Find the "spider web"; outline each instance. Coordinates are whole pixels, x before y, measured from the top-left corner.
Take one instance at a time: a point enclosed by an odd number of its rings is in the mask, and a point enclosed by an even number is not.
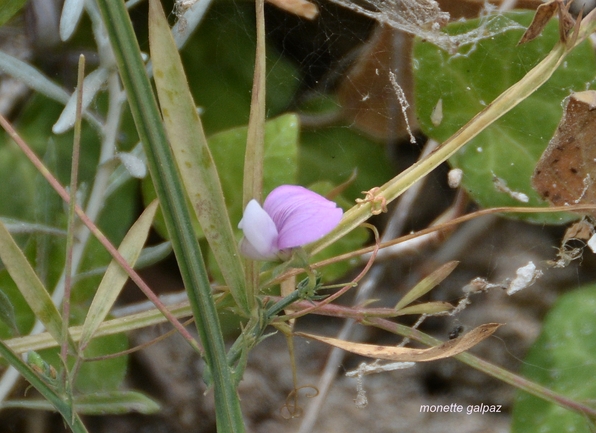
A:
[[[362,0],[367,7],[345,0],[328,0],[330,1],[396,29],[422,38],[452,53],[462,46],[475,43],[482,39],[489,38],[503,32],[521,27],[513,21],[500,16],[495,16],[487,19],[479,28],[460,35],[449,35],[441,31],[441,28],[449,22],[450,17],[449,13],[443,12],[436,1],[432,0]],[[487,3],[485,7],[484,17],[494,11],[494,7]]]

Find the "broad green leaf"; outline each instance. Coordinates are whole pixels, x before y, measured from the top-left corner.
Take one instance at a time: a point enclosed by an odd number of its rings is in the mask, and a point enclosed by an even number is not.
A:
[[[264,160],[263,197],[276,187],[285,184],[295,184],[297,176],[298,140],[299,126],[297,117],[291,114],[287,114],[266,122],[264,140]],[[247,127],[238,127],[211,136],[208,141],[217,167],[218,167],[228,210],[233,227],[236,227],[242,216],[243,181],[244,159],[247,140]],[[212,274],[216,280],[222,281],[220,271],[215,267],[210,253],[209,266]],[[238,241],[242,232],[236,230]]]
[[[299,158],[299,167],[298,182],[302,185],[309,185],[321,181],[329,181],[336,185],[346,182],[356,170],[357,174],[355,181],[344,191],[343,196],[352,200],[362,197],[362,192],[385,183],[395,175],[385,147],[374,142],[345,127],[334,127],[302,132]]]
[[[26,0],[0,0],[0,27],[4,24],[18,12],[19,12],[21,8],[26,4]]]
[[[75,380],[74,384],[77,391],[81,393],[90,393],[112,391],[118,389],[121,385],[126,375],[128,364],[128,356],[124,355],[118,357],[101,360],[87,361],[82,363]],[[93,358],[120,352],[129,349],[127,337],[121,333],[119,334],[111,335],[95,338],[90,342],[84,352],[85,358]],[[39,352],[40,356],[57,370],[60,371],[62,364],[59,353],[59,348],[55,348],[44,350]],[[69,369],[74,365],[75,359],[71,358],[69,361]]]
[[[297,178],[298,143],[299,125],[297,117],[291,113],[265,122],[263,198],[276,187],[285,184],[296,184]],[[238,127],[211,136],[208,141],[217,167],[219,171],[230,218],[235,228],[242,216],[242,191],[244,160],[247,136],[247,127]]]
[[[128,364],[128,356],[122,356],[99,361],[88,362],[84,362],[79,371],[75,384],[76,389],[82,393],[86,393],[117,390],[120,387],[126,375]],[[122,333],[93,339],[88,345],[84,353],[86,357],[97,357],[123,351],[129,348],[127,337]]]
[[[181,52],[190,86],[197,105],[201,107],[201,117],[207,136],[232,128],[248,124],[255,61],[256,37],[254,13],[255,9],[254,2],[242,3],[214,2],[200,26]],[[274,47],[268,45],[266,72],[267,84],[266,97],[267,117],[274,117],[287,110],[300,83],[300,73],[297,67],[285,57],[280,55]]]
[[[449,160],[453,167],[462,168],[464,175],[462,184],[474,199],[483,207],[509,206],[546,206],[531,186],[530,180],[534,167],[553,134],[562,114],[561,101],[573,91],[580,91],[592,86],[596,61],[591,45],[586,41],[568,55],[563,64],[545,85],[469,143]],[[423,131],[429,136],[441,142],[447,139],[502,92],[523,77],[530,69],[547,55],[559,38],[557,22],[553,20],[538,39],[516,47],[523,30],[512,30],[486,39],[464,48],[460,54],[453,56],[425,41],[417,41],[414,48],[415,92],[418,118]],[[561,223],[569,220],[572,215],[548,214],[519,214],[520,218],[536,222]],[[502,179],[511,190],[527,194],[529,203],[521,203],[495,187],[493,176]],[[450,24],[446,30],[453,35],[478,26],[482,21],[472,20],[467,22]],[[526,26],[530,23],[534,12],[514,12],[504,16]],[[441,99],[443,115],[440,122],[435,126],[431,120],[432,111]]]
[[[545,386],[576,401],[593,402],[596,398],[596,367],[593,356],[596,352],[596,329],[594,325],[594,311],[596,311],[596,286],[592,285],[563,295],[555,304],[546,316],[541,334],[530,350],[522,366],[522,374],[529,379]],[[557,433],[562,432],[589,433],[594,431],[594,425],[586,417],[534,396],[520,391],[517,395],[513,409],[512,433]]]
[[[49,332],[58,342],[62,341],[62,319],[48,292],[39,279],[24,254],[14,240],[2,222],[0,222],[0,258],[12,278],[35,315],[44,325]],[[70,347],[74,349],[74,344],[69,336]]]
[[[97,329],[109,312],[125,284],[128,278],[128,274],[122,269],[118,263],[112,261],[108,267],[98,288],[85,319],[83,326],[80,346],[83,350],[87,345]],[[140,254],[149,232],[158,204],[155,200],[143,213],[130,230],[122,242],[118,250],[130,266],[134,266]]]
[[[241,308],[248,310],[248,305],[244,283],[244,272],[237,245],[230,222],[219,177],[193,99],[191,95],[178,51],[165,16],[155,13],[150,15],[150,43],[156,87],[166,130],[185,188],[203,232],[214,254],[220,269],[234,299]]]
[[[76,396],[74,396],[73,401],[76,413],[83,415],[105,415],[112,414],[116,415],[134,412],[140,413],[145,415],[157,413],[160,409],[159,404],[145,395],[141,393],[133,391],[112,391]],[[28,400],[11,400],[0,404],[0,408],[6,409],[11,408],[39,410],[54,411],[54,407],[48,400],[40,400],[30,399]]]

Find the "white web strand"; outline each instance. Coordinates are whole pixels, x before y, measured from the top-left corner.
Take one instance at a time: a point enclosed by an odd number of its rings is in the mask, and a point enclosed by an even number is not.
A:
[[[452,35],[442,32],[441,28],[449,22],[450,18],[449,14],[441,10],[437,2],[433,0],[361,0],[366,7],[353,3],[349,0],[329,0],[333,3],[349,9],[383,24],[412,35],[418,36],[453,54],[461,47],[466,45],[475,44],[479,41],[513,29],[526,29],[516,22],[501,15],[485,16],[494,11],[494,7],[488,6],[482,15],[485,19],[482,25],[478,28],[462,34]]]
[[[393,87],[401,107],[402,112],[404,116],[406,128],[408,133],[410,137],[410,141],[412,144],[416,144],[416,140],[413,134],[410,126],[408,117],[407,110],[410,106],[405,95],[402,88],[397,82],[396,77],[394,73],[390,71],[389,74],[390,81]]]

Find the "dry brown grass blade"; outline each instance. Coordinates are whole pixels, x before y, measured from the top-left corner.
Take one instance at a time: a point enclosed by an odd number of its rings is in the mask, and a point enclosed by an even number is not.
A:
[[[463,352],[469,349],[493,334],[503,324],[493,323],[489,323],[480,326],[476,328],[459,338],[448,341],[440,345],[426,349],[418,349],[390,346],[356,343],[304,333],[296,333],[295,335],[316,340],[347,351],[353,353],[363,356],[375,359],[381,359],[402,362],[424,362],[447,358]]]

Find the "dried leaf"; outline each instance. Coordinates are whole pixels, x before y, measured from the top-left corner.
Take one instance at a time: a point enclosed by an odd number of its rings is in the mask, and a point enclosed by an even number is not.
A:
[[[571,240],[579,240],[586,241],[591,238],[595,231],[594,225],[587,220],[583,219],[571,225],[566,231],[563,240],[563,244],[564,244]]]
[[[303,333],[296,333],[296,335],[316,340],[347,351],[353,353],[363,356],[375,359],[382,359],[403,362],[423,362],[441,359],[456,355],[469,349],[494,333],[502,324],[494,323],[488,323],[480,326],[469,332],[462,337],[450,340],[440,345],[426,349],[416,349],[400,347],[375,345],[370,344],[354,343],[333,338],[319,336]]]
[[[532,185],[542,196],[552,204],[558,206],[574,204],[596,204],[596,190],[593,186],[596,175],[596,91],[584,91],[572,95],[566,98],[564,113],[553,138],[538,162],[532,178]],[[596,211],[591,211],[590,215],[596,215]]]
[[[270,3],[286,11],[301,17],[306,18],[311,20],[315,18],[318,14],[318,7],[314,4],[306,0],[266,0]]]
[[[547,24],[555,14],[559,14],[559,21],[560,37],[561,41],[565,42],[569,31],[574,27],[576,21],[569,12],[570,1],[567,5],[561,0],[552,0],[541,5],[537,8],[536,13],[532,22],[518,43],[518,45],[531,41],[540,35]]]
[[[559,7],[560,0],[552,0],[539,6],[534,17],[532,22],[518,43],[520,45],[533,40],[541,34],[544,28],[557,11]]]

